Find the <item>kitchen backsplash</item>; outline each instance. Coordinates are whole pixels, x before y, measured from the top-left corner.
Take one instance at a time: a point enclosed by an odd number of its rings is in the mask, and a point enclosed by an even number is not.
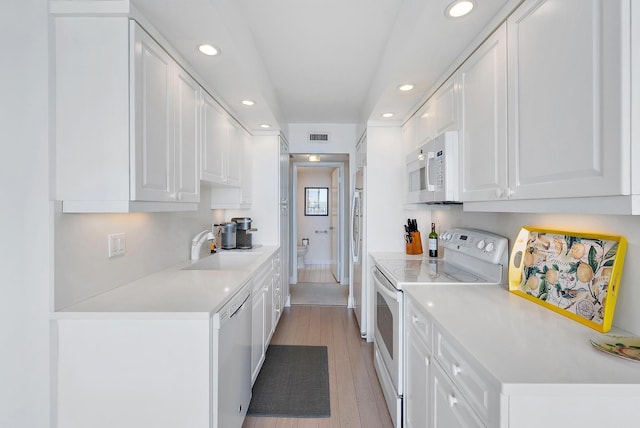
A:
[[[189,259],[191,239],[204,228],[210,228],[213,219],[208,186],[202,185],[200,210],[193,212],[112,214],[62,214],[60,204],[57,204],[54,220],[54,295],[53,309],[57,310],[102,293],[185,260]],[[121,232],[126,234],[126,255],[107,258],[107,235]]]

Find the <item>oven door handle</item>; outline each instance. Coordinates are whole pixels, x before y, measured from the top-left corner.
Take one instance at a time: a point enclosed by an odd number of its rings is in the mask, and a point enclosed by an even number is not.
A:
[[[396,301],[399,301],[398,294],[398,290],[391,284],[389,280],[384,277],[376,268],[373,272],[374,280],[381,286],[377,288],[389,297]]]

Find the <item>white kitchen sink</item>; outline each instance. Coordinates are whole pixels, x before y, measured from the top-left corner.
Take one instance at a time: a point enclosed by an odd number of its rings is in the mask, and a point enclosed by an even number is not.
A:
[[[219,252],[197,261],[186,267],[182,270],[243,270],[249,268],[261,253],[261,251],[245,250],[247,251],[233,251]]]

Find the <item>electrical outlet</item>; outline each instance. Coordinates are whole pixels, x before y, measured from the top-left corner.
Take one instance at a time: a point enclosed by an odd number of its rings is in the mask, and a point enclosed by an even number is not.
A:
[[[108,259],[116,256],[121,256],[125,254],[126,246],[126,238],[125,233],[118,233],[114,234],[108,234]]]

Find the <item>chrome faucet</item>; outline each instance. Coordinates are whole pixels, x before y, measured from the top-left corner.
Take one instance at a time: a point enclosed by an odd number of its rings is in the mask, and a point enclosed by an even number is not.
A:
[[[200,251],[203,244],[206,241],[214,240],[215,238],[214,234],[209,230],[204,230],[198,234],[192,239],[191,250],[191,260],[194,261],[199,260],[200,256]]]

